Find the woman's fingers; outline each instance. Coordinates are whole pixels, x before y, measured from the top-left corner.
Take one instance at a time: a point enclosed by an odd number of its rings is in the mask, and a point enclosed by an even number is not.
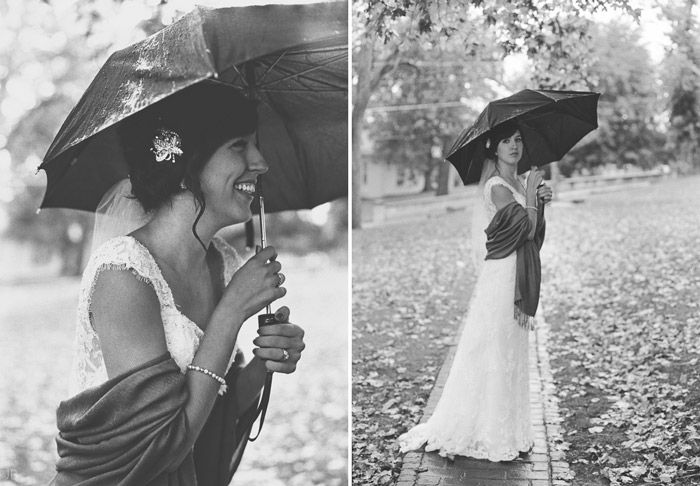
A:
[[[282,267],[281,263],[277,261],[276,261],[266,264],[266,268],[269,273],[279,273]]]
[[[252,341],[254,345],[261,348],[277,348],[291,350],[295,350],[301,352],[305,347],[304,342],[299,338],[292,338],[281,336],[259,336]]]
[[[528,175],[527,183],[530,188],[537,188],[543,180],[543,176],[541,171],[537,170],[537,168],[533,167]]]
[[[296,363],[274,361],[270,360],[266,360],[264,363],[267,370],[278,373],[291,374],[296,370]]]
[[[294,337],[303,338],[305,333],[301,327],[291,323],[281,323],[277,324],[272,324],[260,327],[257,332],[261,336],[271,336],[276,335],[294,338]]]
[[[269,371],[288,374],[292,373],[296,370],[296,366],[301,357],[301,349],[279,347],[254,348],[253,354],[260,359],[264,360],[265,368]]]
[[[545,202],[547,202],[551,201],[553,192],[551,188],[545,184],[538,188],[538,192],[537,193],[539,198]]]
[[[253,351],[254,355],[263,360],[266,368],[269,371],[280,373],[291,373],[296,370],[296,366],[301,356],[299,353],[288,352],[289,356],[287,360],[282,359],[284,354],[282,349],[269,348],[271,349],[254,349]]]
[[[256,259],[266,263],[269,259],[273,261],[277,258],[277,253],[274,247],[269,246],[257,252],[251,259]]]
[[[253,344],[258,347],[253,350],[254,355],[261,359],[265,360],[265,366],[268,371],[283,373],[291,373],[295,371],[297,363],[301,357],[302,351],[306,348],[303,339],[304,332],[302,328],[294,324],[285,323],[262,326],[258,330],[259,336],[254,339]]]
[[[301,356],[301,352],[294,350],[288,350],[285,348],[256,348],[252,351],[254,355],[261,359],[283,362],[286,362],[290,361],[295,363],[298,362]],[[285,351],[287,351],[287,357],[285,360]]]

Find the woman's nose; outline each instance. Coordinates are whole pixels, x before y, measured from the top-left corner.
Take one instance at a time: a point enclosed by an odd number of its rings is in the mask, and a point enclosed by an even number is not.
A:
[[[253,146],[249,149],[247,157],[248,167],[249,170],[258,172],[258,173],[262,174],[268,171],[269,167],[267,163],[258,148]]]

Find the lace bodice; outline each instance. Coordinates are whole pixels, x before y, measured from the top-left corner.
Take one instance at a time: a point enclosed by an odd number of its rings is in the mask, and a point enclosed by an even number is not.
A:
[[[91,300],[98,276],[105,269],[129,270],[140,280],[149,284],[155,291],[159,300],[167,347],[171,355],[183,373],[192,361],[204,332],[177,308],[171,291],[151,253],[137,240],[129,236],[121,236],[107,241],[94,252],[83,274],[78,303],[76,336],[74,346],[74,357],[70,383],[70,396],[105,382],[108,378],[98,336],[91,323],[90,308]],[[244,263],[236,251],[220,238],[214,237],[213,245],[223,258],[223,284],[228,283],[235,271]],[[237,347],[231,357],[228,367],[234,362]]]
[[[516,201],[523,206],[527,205],[525,196],[520,193],[504,179],[499,176],[494,176],[487,180],[484,186],[484,192],[483,196],[486,207],[487,220],[490,222],[497,212],[497,208],[492,199],[492,194],[491,194],[493,186],[498,185],[505,187],[512,193]]]

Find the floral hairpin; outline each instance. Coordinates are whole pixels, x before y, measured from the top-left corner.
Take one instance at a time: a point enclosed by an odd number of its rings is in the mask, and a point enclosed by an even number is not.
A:
[[[487,139],[485,143],[486,150],[487,149],[489,149],[491,145],[491,143],[490,139]]]
[[[183,154],[181,147],[181,138],[176,132],[162,128],[156,130],[156,134],[153,139],[153,148],[151,148],[151,152],[155,154],[156,161],[161,162],[165,160],[175,163],[175,156],[179,156]]]

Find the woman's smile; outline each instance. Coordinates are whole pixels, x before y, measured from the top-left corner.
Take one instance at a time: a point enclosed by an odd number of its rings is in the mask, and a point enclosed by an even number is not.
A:
[[[256,186],[254,182],[239,182],[234,184],[234,189],[244,193],[250,197],[254,197],[256,190]]]

